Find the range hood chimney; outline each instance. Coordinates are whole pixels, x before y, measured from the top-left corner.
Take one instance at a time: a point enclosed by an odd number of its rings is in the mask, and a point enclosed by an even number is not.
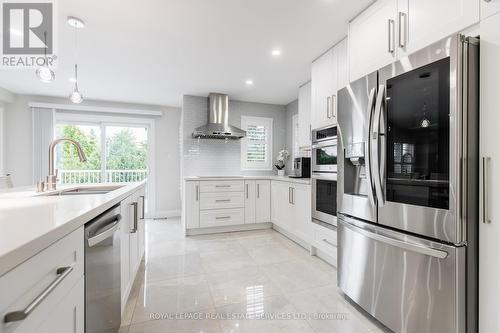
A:
[[[192,134],[192,138],[211,139],[240,139],[246,136],[246,132],[238,128],[228,124],[229,108],[229,99],[228,95],[216,93],[210,93],[208,97],[208,124],[200,127],[196,128]]]

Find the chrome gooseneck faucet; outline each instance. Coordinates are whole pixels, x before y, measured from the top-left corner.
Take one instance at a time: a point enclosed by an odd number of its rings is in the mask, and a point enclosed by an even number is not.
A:
[[[76,141],[72,139],[68,138],[63,138],[59,139],[53,140],[49,146],[49,173],[47,177],[47,190],[55,190],[57,181],[57,169],[55,169],[54,154],[55,156],[55,147],[61,142],[67,142],[71,143],[76,147],[79,157],[80,161],[83,162],[87,161],[86,156],[80,144]]]

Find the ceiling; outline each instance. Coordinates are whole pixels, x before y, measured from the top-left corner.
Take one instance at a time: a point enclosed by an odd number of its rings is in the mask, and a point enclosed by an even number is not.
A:
[[[347,22],[368,5],[372,0],[108,0],[57,0],[58,32],[58,64],[55,81],[48,84],[39,81],[32,70],[1,70],[0,75],[0,86],[15,93],[57,96],[67,96],[73,88],[68,79],[73,76],[74,53],[74,31],[66,22],[66,17],[71,14],[85,20],[86,27],[78,32],[79,88],[87,99],[176,106],[180,106],[183,94],[206,95],[211,91],[229,94],[232,99],[279,104],[286,104],[296,98],[298,86],[310,79],[310,62],[347,34]],[[278,59],[270,55],[275,47],[283,52]],[[253,87],[245,84],[247,79],[253,80]]]

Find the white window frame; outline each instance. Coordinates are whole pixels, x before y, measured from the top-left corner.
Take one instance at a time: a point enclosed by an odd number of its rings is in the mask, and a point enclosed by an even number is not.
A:
[[[247,161],[247,156],[248,140],[246,137],[241,140],[241,171],[267,171],[272,170],[273,166],[273,118],[263,117],[245,116],[241,116],[241,126],[243,130],[246,130],[249,124],[255,124],[264,126],[267,130],[268,134],[265,142],[267,146],[266,151],[266,160],[262,163],[255,163],[255,162],[250,165]]]
[[[154,119],[148,118],[113,116],[90,114],[78,114],[61,111],[56,110],[55,119],[55,124],[91,125],[95,125],[100,126],[101,130],[101,145],[105,145],[105,132],[101,129],[105,126],[146,127],[148,130],[147,135],[148,133],[147,162],[146,160],[148,174],[146,186],[148,201],[146,212],[156,212],[156,197],[155,180],[156,176],[155,139],[155,123]],[[54,137],[56,137],[56,126],[54,126]],[[103,160],[101,164],[106,165],[105,160]],[[105,159],[105,156],[100,157]]]

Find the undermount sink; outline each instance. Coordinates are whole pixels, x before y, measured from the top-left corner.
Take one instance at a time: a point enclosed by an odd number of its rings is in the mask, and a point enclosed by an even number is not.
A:
[[[68,189],[64,189],[53,193],[43,194],[46,196],[57,196],[78,195],[101,194],[105,194],[123,187],[125,185],[114,185],[112,186],[99,186],[93,187],[89,186],[81,187],[77,187]]]

